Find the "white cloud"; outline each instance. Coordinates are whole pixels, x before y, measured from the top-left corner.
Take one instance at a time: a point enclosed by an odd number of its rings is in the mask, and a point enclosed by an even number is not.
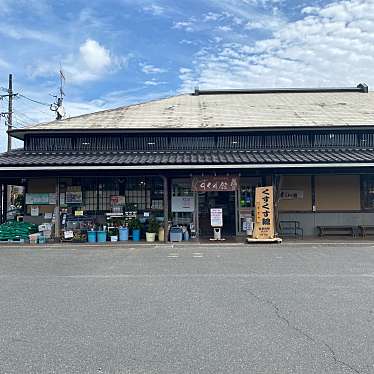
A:
[[[222,16],[222,14],[218,13],[211,12],[207,13],[203,18],[203,21],[206,22],[211,21],[215,21],[219,20]]]
[[[232,28],[230,26],[226,26],[227,25],[223,26],[219,26],[218,25],[217,30],[224,32],[228,32],[232,31]]]
[[[60,43],[62,41],[58,37],[51,32],[45,32],[23,27],[21,26],[17,26],[3,22],[2,22],[0,30],[0,34],[6,37],[11,38],[17,40],[33,40],[45,43],[56,44]]]
[[[267,30],[274,31],[278,30],[283,27],[287,25],[286,20],[281,17],[275,15],[271,16],[262,15],[260,16],[255,16],[252,20],[247,22],[245,25],[245,29],[252,30],[257,29],[262,31]]]
[[[143,7],[143,11],[148,12],[155,16],[159,16],[163,14],[164,14],[165,10],[164,7],[161,6],[156,4],[151,4]]]
[[[191,45],[195,45],[199,44],[195,41],[184,39],[183,39],[179,41],[179,44]]]
[[[117,71],[125,66],[127,62],[127,58],[118,56],[115,55],[102,45],[93,39],[88,39],[79,46],[79,53],[69,55],[63,58],[54,58],[52,61],[39,63],[35,66],[29,66],[28,69],[30,77],[49,76],[57,74],[61,63],[68,84],[80,84],[89,81],[93,81],[101,79],[110,74]]]
[[[5,60],[1,58],[0,59],[0,66],[1,68],[5,68],[7,69],[11,67],[11,65]]]
[[[188,32],[191,32],[195,31],[195,26],[193,21],[191,20],[187,21],[184,21],[174,22],[173,28],[175,29],[179,29],[184,30]]]
[[[153,65],[147,64],[141,64],[142,70],[145,74],[158,74],[167,72],[167,70],[162,68],[157,67]]]
[[[324,7],[318,8],[303,8],[301,15],[302,19],[292,22],[283,22],[278,28],[274,28],[271,38],[251,42],[221,43],[219,50],[205,48],[196,53],[193,71],[181,73],[182,90],[191,91],[196,83],[203,87],[233,88],[256,87],[349,85],[354,85],[360,82],[366,82],[374,86],[374,1],[356,0],[344,0],[334,2]]]
[[[80,47],[80,57],[85,65],[86,65],[89,71],[95,74],[99,74],[110,66],[112,62],[112,58],[109,51],[105,47],[101,45],[96,41],[91,39],[87,39]]]
[[[149,86],[155,86],[167,84],[167,82],[156,81],[158,80],[154,79],[151,79],[153,80],[148,80],[144,82],[144,85]]]

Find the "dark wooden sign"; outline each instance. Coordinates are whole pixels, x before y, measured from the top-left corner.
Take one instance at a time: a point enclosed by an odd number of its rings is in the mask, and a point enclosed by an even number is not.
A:
[[[238,189],[239,185],[239,176],[206,176],[198,177],[193,177],[192,182],[192,191],[199,192],[222,191],[220,192],[229,191],[234,191]]]

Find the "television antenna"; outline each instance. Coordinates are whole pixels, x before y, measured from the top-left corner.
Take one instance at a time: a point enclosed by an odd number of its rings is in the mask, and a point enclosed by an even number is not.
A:
[[[60,67],[59,74],[60,80],[59,95],[53,95],[54,99],[55,97],[55,101],[54,103],[50,105],[50,110],[55,112],[56,114],[56,120],[62,120],[65,116],[66,115],[65,110],[63,104],[63,99],[65,95],[64,90],[64,86],[66,79],[63,71],[61,65]]]

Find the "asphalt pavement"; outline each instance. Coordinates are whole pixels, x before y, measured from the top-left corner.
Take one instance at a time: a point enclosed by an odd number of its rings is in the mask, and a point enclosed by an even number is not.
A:
[[[230,245],[224,244],[196,245],[133,245],[108,247],[54,246],[40,248],[0,247],[0,373],[129,373],[133,374],[158,373],[166,374],[193,373],[374,373],[374,243],[350,243],[337,244],[317,243],[293,243],[278,245]]]

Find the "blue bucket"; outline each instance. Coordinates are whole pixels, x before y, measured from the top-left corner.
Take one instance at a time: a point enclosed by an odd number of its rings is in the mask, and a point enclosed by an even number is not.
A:
[[[97,231],[97,242],[101,243],[106,242],[107,238],[107,236],[106,231]]]
[[[88,231],[87,234],[87,238],[89,243],[95,243],[96,241],[96,231]]]
[[[122,241],[127,241],[128,239],[129,233],[129,229],[126,227],[120,227],[119,230],[119,240]]]
[[[132,239],[135,241],[140,241],[140,229],[133,229],[132,232]]]

